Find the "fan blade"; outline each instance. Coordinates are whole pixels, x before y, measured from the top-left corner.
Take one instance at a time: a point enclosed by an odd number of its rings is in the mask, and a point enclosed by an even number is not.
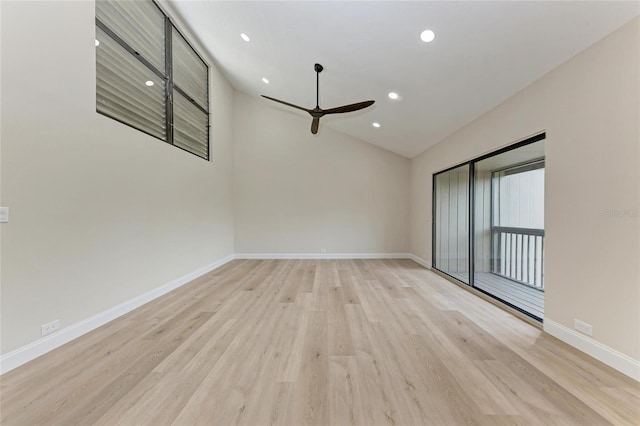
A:
[[[311,133],[313,134],[317,134],[319,125],[319,117],[314,117],[312,122],[311,129]]]
[[[312,111],[308,109],[294,104],[293,104],[280,100],[268,96],[262,95],[261,94],[262,97],[270,100],[276,102],[295,108],[302,110],[309,113]]]
[[[344,113],[356,111],[371,106],[376,102],[373,100],[368,100],[370,101],[365,101],[348,105],[328,109],[322,111],[326,114]]]

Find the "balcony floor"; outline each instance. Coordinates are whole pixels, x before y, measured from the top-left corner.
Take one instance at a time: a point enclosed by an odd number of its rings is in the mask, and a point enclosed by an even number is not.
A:
[[[506,302],[523,310],[540,319],[544,319],[544,292],[528,286],[513,281],[495,274],[483,272],[475,274],[475,287],[491,294]],[[463,278],[462,274],[450,273],[453,277],[462,280]],[[464,281],[468,277],[464,275]]]

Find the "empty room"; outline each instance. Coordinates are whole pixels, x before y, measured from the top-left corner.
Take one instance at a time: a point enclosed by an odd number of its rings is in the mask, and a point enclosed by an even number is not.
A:
[[[640,1],[312,1],[52,0],[48,1],[0,1],[0,419],[2,425],[558,425],[640,425]]]

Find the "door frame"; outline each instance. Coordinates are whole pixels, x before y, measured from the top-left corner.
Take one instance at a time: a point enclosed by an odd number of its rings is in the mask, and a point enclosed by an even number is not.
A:
[[[483,155],[465,161],[439,171],[432,174],[432,239],[431,264],[434,269],[452,279],[462,284],[489,296],[541,323],[543,319],[536,316],[494,295],[479,288],[474,285],[475,255],[474,223],[475,199],[474,195],[475,191],[475,164],[481,161],[531,144],[546,139],[546,130],[523,140]],[[468,207],[469,211],[468,216],[468,228],[469,232],[468,239],[468,260],[469,282],[468,284],[439,269],[436,260],[436,231],[437,227],[436,180],[436,176],[466,165],[469,167],[469,185],[468,190],[469,198]]]

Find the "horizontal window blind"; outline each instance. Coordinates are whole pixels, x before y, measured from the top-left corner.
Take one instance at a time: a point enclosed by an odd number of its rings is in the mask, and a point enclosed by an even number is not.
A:
[[[165,34],[164,14],[150,1],[118,1],[96,0],[96,17],[113,32],[158,70],[164,73],[165,65]]]
[[[206,109],[208,105],[207,92],[207,66],[187,43],[178,31],[173,31],[173,49],[172,53],[173,57],[173,78],[174,84],[201,106]]]
[[[96,0],[96,110],[101,113],[205,159],[209,160],[209,119],[208,66],[180,33],[157,5],[151,0]]]
[[[97,28],[96,37],[99,43],[96,53],[96,98],[98,111],[115,119],[126,123],[154,136],[164,140],[166,136],[165,82],[111,38],[103,31]],[[147,82],[152,82],[153,86],[149,86]]]
[[[175,91],[173,99],[174,105],[174,144],[186,150],[202,157],[208,157],[207,130],[207,114],[203,112],[179,92]]]

